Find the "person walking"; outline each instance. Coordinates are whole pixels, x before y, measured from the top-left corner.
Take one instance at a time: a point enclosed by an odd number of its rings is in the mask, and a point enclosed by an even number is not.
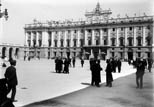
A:
[[[84,59],[82,57],[81,59],[81,64],[82,68],[84,64]]]
[[[15,100],[16,91],[16,87],[18,83],[16,71],[15,65],[16,67],[16,60],[11,60],[10,63],[10,65],[6,70],[5,74],[4,74],[7,81],[8,89],[7,94],[9,94],[12,89],[11,98],[11,99],[13,102],[17,100]]]
[[[106,71],[105,69],[106,73],[106,86],[112,87],[112,83],[113,79],[112,72],[112,70],[113,72],[112,67],[113,69],[112,64],[110,59],[107,59],[106,63],[107,61]]]
[[[70,63],[68,58],[65,58],[64,63],[64,68],[63,73],[69,73],[69,65]]]
[[[138,59],[138,62],[136,76],[136,83],[137,87],[135,88],[139,88],[142,89],[143,87],[143,78],[145,67],[144,62],[140,59]]]
[[[122,66],[121,61],[119,58],[117,62],[118,71],[120,74],[121,70],[121,64]]]
[[[76,60],[74,56],[72,60],[73,67],[75,67],[75,64]]]

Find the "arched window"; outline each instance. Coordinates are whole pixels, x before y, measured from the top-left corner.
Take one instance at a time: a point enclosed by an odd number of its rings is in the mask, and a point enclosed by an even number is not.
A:
[[[111,38],[111,45],[114,46],[115,46],[115,38]]]
[[[133,46],[133,39],[134,38],[130,37],[128,39],[128,44],[129,46]]]
[[[118,45],[123,46],[124,44],[124,39],[125,38],[121,37],[119,39],[120,44]]]
[[[138,36],[140,37],[137,37],[138,44],[136,45],[141,46],[142,44],[142,37]]]

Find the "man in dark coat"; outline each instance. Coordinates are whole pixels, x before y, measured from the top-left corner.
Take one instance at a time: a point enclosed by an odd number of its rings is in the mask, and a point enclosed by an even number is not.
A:
[[[136,80],[137,88],[138,88],[142,89],[143,87],[143,78],[145,67],[144,62],[140,59],[139,58],[138,62],[136,76]]]
[[[65,58],[64,64],[64,68],[63,73],[69,73],[69,65],[70,63],[68,58]]]
[[[84,59],[82,57],[81,59],[81,64],[82,68],[84,64]]]
[[[16,71],[15,65],[16,67],[16,60],[11,60],[10,62],[11,66],[9,66],[6,70],[5,74],[4,74],[7,81],[8,87],[8,92],[6,93],[9,93],[12,89],[11,100],[14,101],[15,101],[16,89],[16,87],[18,83]]]
[[[121,60],[119,58],[117,62],[118,71],[120,74],[121,70]]]
[[[74,56],[72,60],[73,67],[75,67],[75,63],[76,61]]]
[[[109,58],[106,62],[107,62],[106,71],[105,69],[106,73],[106,86],[112,87],[112,80],[113,82],[112,71],[113,71],[112,68],[112,64]]]

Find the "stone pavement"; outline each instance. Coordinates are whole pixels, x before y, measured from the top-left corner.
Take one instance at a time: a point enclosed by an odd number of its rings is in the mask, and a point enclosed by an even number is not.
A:
[[[42,101],[64,95],[89,87],[90,86],[85,84],[90,84],[91,78],[91,72],[89,68],[89,61],[85,59],[85,63],[83,68],[81,67],[80,60],[76,60],[76,68],[70,67],[70,73],[68,74],[59,73],[55,73],[54,67],[55,68],[54,60],[44,60],[46,59],[37,60],[33,59],[35,60],[27,61],[19,60],[18,59],[16,69],[17,67],[17,74],[19,83],[17,87],[17,91],[16,98],[17,102],[14,102],[15,107],[20,107],[36,102]],[[123,62],[122,65],[121,73],[113,73],[113,78],[115,79],[129,75],[135,72],[136,70],[131,66],[129,66],[127,62]],[[103,71],[101,71],[101,77],[102,83],[104,83],[106,79],[106,75],[104,71],[106,67],[106,63],[105,61],[101,61],[101,66],[103,67]],[[10,97],[10,95],[7,96]]]
[[[128,76],[122,77],[114,80],[113,83],[113,87],[111,88],[105,86],[105,83],[101,84],[101,87],[89,86],[91,85],[87,83],[83,83],[84,85],[88,85],[88,87],[74,92],[57,97],[42,101],[33,103],[25,106],[23,107],[154,107],[154,99],[153,80],[154,72],[150,73],[147,70],[144,75],[143,84],[143,89],[136,89],[135,74],[135,73]],[[154,69],[152,70],[153,72],[154,70]]]

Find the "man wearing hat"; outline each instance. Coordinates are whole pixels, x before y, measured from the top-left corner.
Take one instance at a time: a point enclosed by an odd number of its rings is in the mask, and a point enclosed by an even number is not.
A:
[[[12,90],[11,96],[11,100],[14,101],[15,101],[16,90],[16,86],[18,83],[16,72],[16,67],[15,69],[16,64],[16,60],[12,60],[10,62],[10,66],[6,69],[5,76],[5,77],[7,80],[8,88],[8,92],[6,93],[8,93]]]

